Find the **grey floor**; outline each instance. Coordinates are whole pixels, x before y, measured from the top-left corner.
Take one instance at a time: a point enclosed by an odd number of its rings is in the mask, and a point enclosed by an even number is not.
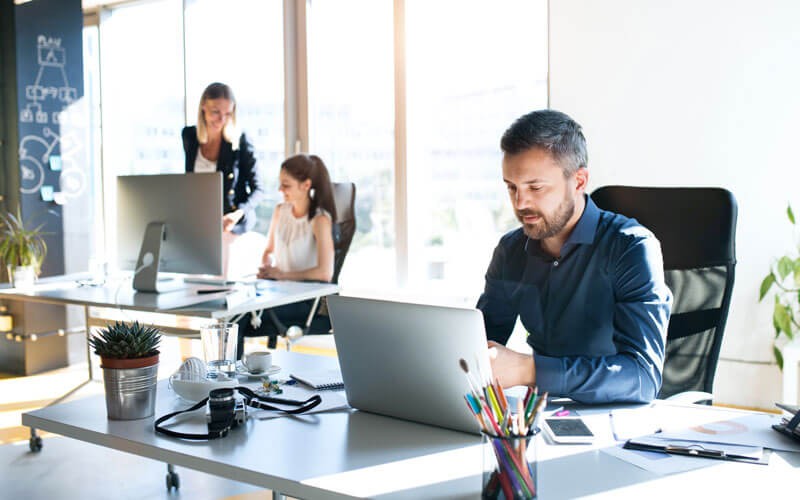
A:
[[[271,494],[259,488],[183,468],[176,468],[180,478],[181,485],[178,491],[167,492],[165,481],[166,467],[163,463],[112,450],[63,437],[54,436],[44,439],[44,446],[40,453],[29,452],[27,441],[0,446],[0,498],[17,498],[51,500],[68,499],[97,500],[116,499],[220,499],[232,497],[261,498],[271,498]]]

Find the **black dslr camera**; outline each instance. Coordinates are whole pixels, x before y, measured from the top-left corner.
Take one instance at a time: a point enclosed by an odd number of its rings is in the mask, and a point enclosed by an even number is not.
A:
[[[229,430],[245,423],[246,419],[246,406],[244,401],[236,398],[234,389],[230,388],[221,388],[210,391],[208,401],[206,417],[209,434],[210,439],[226,436]]]
[[[246,406],[251,406],[257,409],[280,412],[287,415],[295,415],[305,413],[318,406],[322,402],[321,395],[314,395],[305,401],[301,401],[260,395],[245,386],[234,388],[223,388],[211,390],[208,398],[197,403],[188,409],[172,412],[156,419],[154,426],[156,432],[173,437],[191,440],[207,440],[225,437],[230,429],[245,424],[247,417]],[[162,426],[164,422],[178,415],[199,410],[205,406],[206,410],[206,417],[208,430],[208,434],[193,434],[176,431]],[[241,397],[236,396],[237,390]],[[277,404],[282,406],[273,406]]]

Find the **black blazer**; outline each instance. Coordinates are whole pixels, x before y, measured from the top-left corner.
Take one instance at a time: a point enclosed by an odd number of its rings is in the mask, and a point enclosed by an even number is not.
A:
[[[250,230],[254,227],[256,220],[255,209],[264,196],[263,184],[255,160],[253,147],[242,133],[238,150],[233,151],[232,144],[223,139],[217,163],[217,171],[222,172],[223,178],[223,213],[226,214],[242,208],[244,215],[232,230],[235,234],[240,234]],[[185,157],[185,169],[187,173],[193,172],[199,148],[199,144],[195,125],[183,128],[182,135]]]

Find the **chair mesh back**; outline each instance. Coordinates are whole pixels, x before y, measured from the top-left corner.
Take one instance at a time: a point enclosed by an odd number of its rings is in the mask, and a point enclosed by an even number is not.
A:
[[[665,281],[675,296],[668,330],[662,388],[658,397],[664,398],[680,392],[695,390],[711,392],[734,281],[735,251],[736,202],[731,193],[720,188],[645,188],[621,186],[610,186],[597,189],[591,197],[600,208],[634,218],[654,233],[661,243],[665,270]]]
[[[355,193],[355,185],[352,183],[332,183],[334,199],[337,213],[337,220],[333,227],[334,248],[335,252],[334,257],[334,270],[332,282],[337,283],[346,256],[356,230],[356,225],[354,209]]]

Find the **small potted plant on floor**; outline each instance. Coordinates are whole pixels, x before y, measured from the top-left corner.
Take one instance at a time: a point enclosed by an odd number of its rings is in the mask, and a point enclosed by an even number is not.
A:
[[[137,322],[130,323],[116,322],[90,338],[88,343],[101,358],[101,367],[103,371],[108,418],[116,420],[128,420],[152,417],[155,409],[157,375],[161,332],[156,328],[142,325]]]
[[[23,289],[32,287],[39,272],[47,252],[47,246],[43,236],[42,225],[32,228],[26,228],[19,207],[15,214],[10,212],[0,216],[0,260],[7,268],[9,277],[14,287]]]

